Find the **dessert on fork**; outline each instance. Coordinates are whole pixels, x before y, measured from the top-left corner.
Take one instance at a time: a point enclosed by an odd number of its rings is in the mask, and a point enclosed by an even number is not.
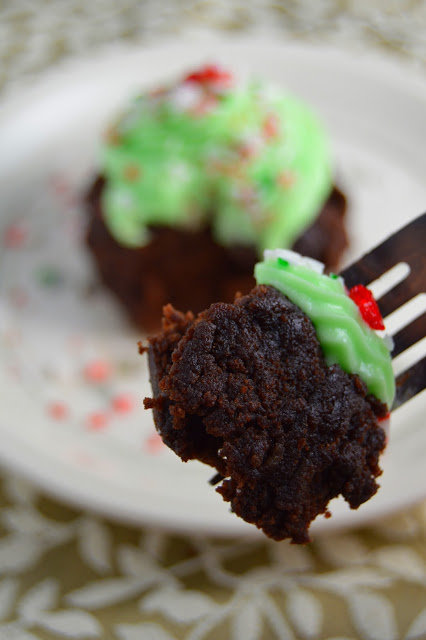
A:
[[[145,399],[145,408],[152,408],[156,427],[164,442],[185,461],[195,458],[214,467],[219,472],[211,481],[235,513],[277,540],[288,538],[297,543],[309,542],[309,525],[318,514],[328,514],[328,501],[341,494],[353,509],[358,507],[378,491],[376,479],[380,474],[379,457],[386,445],[389,413],[426,388],[426,359],[417,348],[417,361],[394,377],[390,352],[394,357],[419,344],[426,334],[425,317],[409,303],[425,290],[426,276],[424,249],[426,238],[426,213],[383,242],[339,275],[324,275],[322,265],[290,251],[265,251],[265,259],[255,266],[257,286],[246,296],[237,296],[234,303],[217,303],[197,316],[175,310],[170,304],[164,308],[163,330],[139,347],[142,353],[148,351],[153,397]],[[379,292],[379,307],[367,286],[385,273],[390,276],[399,262],[409,266],[409,276],[391,281],[387,290]],[[381,312],[386,316],[406,306],[406,313],[400,314],[391,339],[385,332]]]
[[[256,285],[247,296],[237,296],[234,303],[217,303],[196,317],[178,312],[171,305],[165,306],[163,331],[149,339],[149,362],[154,397],[145,400],[145,408],[153,408],[156,427],[164,442],[185,461],[195,458],[214,467],[220,475],[218,491],[238,515],[257,526],[274,539],[290,538],[297,543],[308,542],[308,525],[318,514],[326,512],[329,500],[341,494],[354,509],[371,497],[377,490],[376,476],[380,475],[379,457],[385,446],[386,436],[382,423],[388,416],[394,393],[394,381],[388,344],[377,332],[385,329],[377,305],[364,287],[355,287],[348,293],[340,276],[323,274],[323,265],[291,251],[265,251],[265,260],[255,266]]]

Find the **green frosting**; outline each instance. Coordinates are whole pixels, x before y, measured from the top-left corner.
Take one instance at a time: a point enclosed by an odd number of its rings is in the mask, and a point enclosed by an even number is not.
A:
[[[255,246],[260,253],[264,248],[289,247],[313,221],[330,193],[332,185],[330,152],[325,132],[313,113],[299,99],[257,82],[235,87],[220,82],[194,82],[187,79],[157,91],[145,93],[134,100],[126,112],[110,127],[101,150],[101,171],[107,180],[103,195],[103,206],[106,221],[112,233],[120,243],[129,246],[140,246],[149,241],[148,227],[154,225],[178,226],[196,229],[208,221],[217,242],[223,245],[241,244]]]
[[[273,286],[284,294],[310,318],[314,325],[327,365],[337,363],[346,373],[356,373],[366,383],[368,390],[390,408],[395,394],[395,382],[391,362],[390,352],[383,339],[364,322],[357,306],[346,293],[342,279],[325,275],[300,264],[291,264],[280,258],[272,257],[255,265],[255,276],[257,283]]]

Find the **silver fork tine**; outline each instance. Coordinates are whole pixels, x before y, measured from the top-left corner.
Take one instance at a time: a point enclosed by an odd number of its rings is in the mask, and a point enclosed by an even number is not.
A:
[[[397,377],[396,378],[396,393],[394,402],[392,408],[394,410],[416,395],[426,388],[426,356]]]
[[[392,352],[392,357],[394,358],[398,355],[423,338],[426,334],[426,313],[424,313],[406,326],[393,336],[394,344],[394,348]]]
[[[426,213],[425,213],[391,236],[387,240],[341,272],[348,289],[357,284],[368,285],[400,262],[409,264],[410,272],[408,276],[379,299],[378,303],[381,313],[385,317],[426,289]],[[396,396],[393,407],[395,409],[421,391],[426,387],[426,356],[396,378]],[[394,358],[426,336],[426,313],[424,313],[394,335],[395,346],[392,354]]]
[[[382,311],[382,303],[387,308],[381,312],[386,315],[400,306],[414,295],[422,291],[425,286],[426,252],[426,212],[392,235],[379,245],[341,272],[346,284],[349,288],[357,284],[362,284],[366,286],[372,282],[395,265],[401,262],[409,264],[411,272],[407,279],[383,297],[379,305]],[[407,284],[409,279],[412,283],[410,287],[413,293],[407,297]],[[388,296],[392,303],[386,302]]]

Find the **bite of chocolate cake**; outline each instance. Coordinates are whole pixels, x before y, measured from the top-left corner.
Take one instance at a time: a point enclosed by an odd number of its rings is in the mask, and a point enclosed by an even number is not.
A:
[[[300,261],[292,252],[267,252],[267,258],[256,266],[257,286],[247,295],[237,297],[233,303],[216,303],[198,316],[177,311],[170,305],[165,307],[162,331],[148,340],[142,351],[148,351],[153,397],[145,399],[145,407],[153,410],[155,425],[165,444],[184,460],[197,459],[215,468],[220,476],[217,490],[237,514],[276,540],[288,538],[297,543],[309,542],[309,525],[318,514],[327,513],[328,501],[341,494],[352,508],[357,508],[378,490],[376,479],[380,474],[379,457],[385,446],[386,434],[382,426],[393,400],[394,384],[388,347],[379,332],[382,328],[380,315],[370,299],[368,310],[356,304],[359,291],[347,293],[339,277],[323,275],[317,263]]]

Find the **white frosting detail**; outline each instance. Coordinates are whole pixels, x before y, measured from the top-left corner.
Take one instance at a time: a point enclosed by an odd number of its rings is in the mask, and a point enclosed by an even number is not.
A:
[[[272,250],[264,250],[264,260],[275,260],[280,258],[293,265],[306,267],[320,274],[324,272],[325,265],[321,262],[317,260],[303,256],[297,252],[286,249],[276,249]]]
[[[388,348],[389,352],[392,352],[394,348],[394,341],[391,335],[386,332],[386,330],[376,330],[376,334],[382,339],[387,348]]]

